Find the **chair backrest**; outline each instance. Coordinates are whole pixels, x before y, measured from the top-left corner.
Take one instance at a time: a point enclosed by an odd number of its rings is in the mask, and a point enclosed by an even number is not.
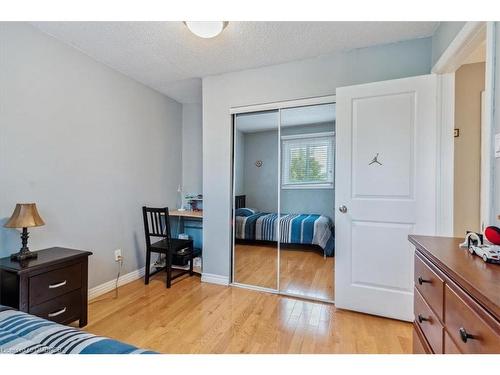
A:
[[[151,237],[160,237],[168,239],[170,242],[171,236],[170,223],[169,216],[169,212],[168,207],[160,208],[155,208],[143,206],[143,212],[144,228],[147,246],[151,246]]]

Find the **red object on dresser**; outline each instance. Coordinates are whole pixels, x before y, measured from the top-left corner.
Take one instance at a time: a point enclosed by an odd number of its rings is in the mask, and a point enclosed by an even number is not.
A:
[[[498,245],[500,245],[500,228],[494,226],[490,226],[485,229],[484,233],[487,240],[493,244]]]

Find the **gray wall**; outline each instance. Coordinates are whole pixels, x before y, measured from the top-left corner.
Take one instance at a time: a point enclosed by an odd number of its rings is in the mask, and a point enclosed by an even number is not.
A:
[[[431,68],[431,38],[426,38],[404,42],[355,50],[347,52],[284,64],[203,78],[203,156],[204,219],[204,273],[228,277],[230,273],[231,203],[231,117],[229,113],[231,107],[334,94],[337,87],[398,78],[428,74]]]
[[[182,104],[182,184],[184,188],[184,192],[190,194],[202,194],[202,188],[202,108],[201,104]]]
[[[277,130],[251,133],[244,134],[244,161],[244,179],[243,190],[247,197],[247,206],[263,211],[277,212],[278,174],[278,141]],[[325,215],[333,219],[334,195],[334,189],[281,189],[281,213],[312,213]],[[303,126],[285,127],[281,129],[281,135],[313,133],[335,130],[332,122],[331,124],[315,124]],[[263,160],[263,166],[259,168],[255,166],[255,160]]]
[[[244,183],[245,157],[245,134],[241,131],[235,128],[234,141],[234,183],[235,195],[241,195],[245,194]]]
[[[277,212],[278,208],[278,180],[278,131],[275,130],[244,134],[244,153],[243,176],[244,180],[242,188],[246,197],[246,203],[247,207],[255,208],[260,211],[271,212]],[[255,165],[256,160],[262,160],[263,164],[260,168]]]
[[[181,131],[182,109],[180,104],[116,72],[24,23],[0,23],[0,225],[11,215],[16,202],[36,202],[47,225],[31,229],[30,242],[31,249],[61,246],[90,250],[95,253],[90,259],[90,288],[113,279],[117,270],[113,253],[116,248],[122,248],[125,259],[124,274],[144,265],[144,244],[141,205],[175,205],[177,185],[181,179]],[[0,256],[5,256],[20,249],[19,231],[1,227],[0,232]]]
[[[437,29],[432,37],[432,67],[436,63],[452,41],[463,27],[466,22],[441,22]]]

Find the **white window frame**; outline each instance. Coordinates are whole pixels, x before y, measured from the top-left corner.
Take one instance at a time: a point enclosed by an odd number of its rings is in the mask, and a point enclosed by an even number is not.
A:
[[[335,154],[335,131],[331,132],[321,132],[292,135],[281,136],[281,149],[284,150],[285,148],[284,142],[289,140],[319,138],[331,138],[331,149],[329,154],[331,169],[332,167],[332,181],[325,183],[284,183],[284,178],[288,174],[284,172],[289,168],[290,163],[289,155],[283,152],[282,157],[283,159],[281,165],[282,170],[281,173],[282,177],[281,182],[281,188],[285,190],[290,189],[333,189],[335,181],[335,162],[334,158]]]

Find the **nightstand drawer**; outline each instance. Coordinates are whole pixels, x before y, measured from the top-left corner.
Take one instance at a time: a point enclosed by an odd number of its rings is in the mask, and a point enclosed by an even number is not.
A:
[[[35,276],[29,278],[30,307],[40,304],[77,289],[80,289],[82,285],[82,267],[81,263],[62,268]]]
[[[59,323],[68,323],[72,321],[77,320],[81,312],[81,290],[77,290],[56,298],[31,308],[29,312],[34,315]]]
[[[444,283],[443,279],[436,274],[419,256],[415,255],[415,287],[417,288],[421,295],[440,320],[443,318],[443,291]]]

